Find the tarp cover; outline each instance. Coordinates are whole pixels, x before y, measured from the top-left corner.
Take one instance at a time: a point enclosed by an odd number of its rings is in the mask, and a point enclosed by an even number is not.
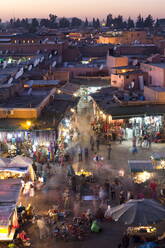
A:
[[[0,205],[4,204],[5,203],[17,203],[21,187],[21,180],[15,179],[9,179],[7,180],[0,180]]]
[[[10,218],[14,211],[15,207],[15,205],[10,204],[5,206],[0,206],[0,226],[8,226]]]
[[[33,164],[31,163],[33,162],[31,158],[30,160],[30,158],[19,155],[15,157],[11,160],[11,161],[9,165],[10,167],[14,166],[12,167],[26,167]]]
[[[142,171],[153,172],[154,170],[154,168],[152,163],[151,160],[129,160],[128,163],[129,169],[130,167],[131,172],[144,172]]]

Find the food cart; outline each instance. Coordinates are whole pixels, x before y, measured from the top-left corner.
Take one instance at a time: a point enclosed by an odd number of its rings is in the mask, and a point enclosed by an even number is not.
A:
[[[152,154],[151,159],[154,169],[156,173],[157,182],[159,186],[161,197],[162,195],[161,199],[160,199],[163,204],[165,203],[165,154],[164,152],[160,152],[158,153],[154,153]]]

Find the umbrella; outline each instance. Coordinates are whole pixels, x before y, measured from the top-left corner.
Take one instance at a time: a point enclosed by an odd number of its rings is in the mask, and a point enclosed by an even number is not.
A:
[[[115,207],[111,209],[112,218],[116,221],[120,220],[121,221],[128,225],[132,225],[137,226],[143,225],[144,226],[149,224],[158,222],[164,219],[165,219],[165,209],[162,205],[155,201],[151,199],[140,199],[138,200],[130,200],[127,202],[121,205]]]

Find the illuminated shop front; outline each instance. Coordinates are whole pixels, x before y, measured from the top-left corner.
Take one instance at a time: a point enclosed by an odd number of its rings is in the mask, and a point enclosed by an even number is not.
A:
[[[165,135],[163,136],[164,121],[164,117],[160,115],[147,116],[142,114],[141,116],[137,117],[131,117],[131,115],[129,119],[129,111],[126,116],[124,114],[116,116],[115,111],[123,111],[119,109],[113,110],[113,106],[112,108],[112,112],[114,111],[114,114],[109,114],[109,111],[106,112],[106,110],[102,109],[97,105],[95,101],[93,101],[94,120],[92,124],[92,126],[94,130],[97,134],[103,134],[107,136],[112,136],[112,132],[116,134],[116,136],[120,135],[120,132],[122,128],[123,130],[123,138],[126,139],[132,139],[134,135],[135,136],[139,137],[140,136],[148,135],[152,135],[154,139],[154,142],[157,142],[157,136],[160,131],[161,133],[159,136],[165,140]]]
[[[51,130],[43,130],[39,131],[1,131],[0,134],[0,143],[1,147],[0,148],[2,153],[7,153],[7,155],[12,156],[20,155],[21,154],[32,157],[34,153],[36,154],[36,158],[42,157],[46,158],[50,160],[53,160],[54,156],[54,150],[56,139],[56,135],[55,131]]]

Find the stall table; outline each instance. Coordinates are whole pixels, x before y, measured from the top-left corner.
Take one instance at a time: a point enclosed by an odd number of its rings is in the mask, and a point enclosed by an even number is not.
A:
[[[137,227],[128,227],[127,229],[127,233],[131,236],[142,237],[149,238],[156,237],[157,233],[157,231],[155,227],[149,226],[141,226]]]

